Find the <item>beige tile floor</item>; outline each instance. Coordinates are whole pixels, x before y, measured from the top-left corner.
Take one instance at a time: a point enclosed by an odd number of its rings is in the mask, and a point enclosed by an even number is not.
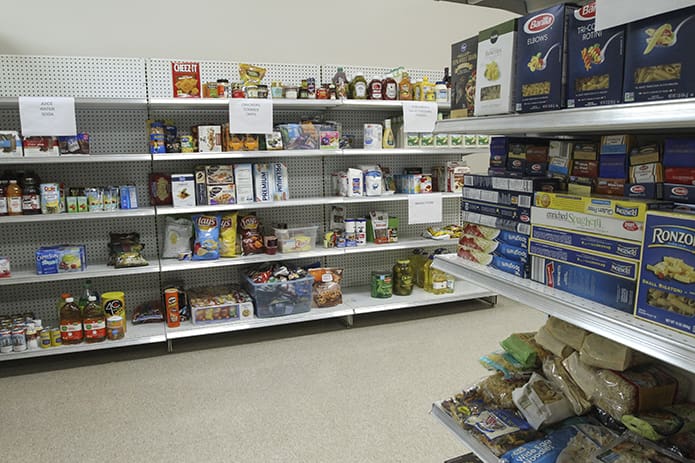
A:
[[[545,315],[502,298],[493,310],[481,302],[452,304],[356,317],[354,327],[347,329],[335,320],[178,341],[173,354],[167,354],[160,345],[22,361],[0,363],[0,447],[4,461],[89,462],[191,462],[440,462],[466,452],[466,448],[428,414],[432,401],[445,398],[486,373],[475,359],[497,347],[499,341],[512,332],[535,329],[543,323]]]

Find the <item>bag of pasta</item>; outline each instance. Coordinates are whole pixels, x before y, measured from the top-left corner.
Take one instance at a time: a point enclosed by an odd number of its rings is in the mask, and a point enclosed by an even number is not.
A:
[[[313,307],[322,308],[331,307],[342,304],[342,296],[341,285],[343,270],[342,268],[313,268],[308,270],[315,280],[312,287],[312,295]]]

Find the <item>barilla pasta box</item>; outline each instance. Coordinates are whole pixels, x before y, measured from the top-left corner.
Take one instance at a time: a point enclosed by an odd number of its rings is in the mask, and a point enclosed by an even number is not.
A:
[[[678,138],[667,138],[664,142],[664,146],[663,165],[666,167],[692,167],[695,157],[695,139]]]
[[[663,186],[663,196],[665,200],[670,200],[675,202],[690,203],[695,203],[695,185],[687,185],[664,183]]]
[[[273,187],[274,181],[273,168],[268,164],[254,164],[253,169],[255,192],[255,202],[273,202]]]
[[[462,210],[471,212],[475,212],[483,214],[496,216],[507,219],[526,223],[530,223],[530,209],[528,208],[510,207],[500,206],[493,204],[464,200],[462,203]]]
[[[477,36],[458,42],[451,45],[451,117],[468,117],[474,115],[478,40]]]
[[[594,253],[599,253],[604,255],[617,257],[635,262],[639,262],[641,255],[641,243],[617,239],[610,237],[586,233],[536,225],[532,226],[531,238],[537,242],[545,242],[567,247],[577,248]]]
[[[561,228],[571,231],[576,231],[587,232],[641,242],[644,226],[644,222],[638,221],[631,218],[612,218],[575,212],[550,209],[539,207],[532,207],[531,212],[531,221],[534,225],[538,225]]]
[[[625,27],[621,26],[602,30],[595,30],[596,2],[591,2],[573,11],[569,18],[568,33],[567,76],[567,108],[617,104],[622,102]]]
[[[469,223],[481,225],[492,228],[528,235],[530,234],[531,228],[530,224],[504,218],[499,216],[489,215],[462,210],[462,220]]]
[[[571,195],[562,193],[538,192],[535,196],[534,205],[540,208],[548,208],[563,211],[576,212],[604,217],[621,218],[643,222],[648,210],[667,209],[672,208],[672,203],[654,200],[625,200],[609,198]]]
[[[633,199],[663,199],[663,183],[629,183],[624,185],[624,196]]]
[[[631,280],[578,266],[543,257],[531,256],[531,279],[542,284],[628,313],[633,313],[635,303],[636,287],[636,282]]]
[[[669,328],[693,335],[695,331],[695,260],[695,217],[691,215],[661,212],[650,212],[647,216],[644,241],[642,249],[642,262],[639,277],[638,293],[635,311],[635,316]]]
[[[562,108],[566,105],[567,51],[567,29],[569,17],[573,14],[575,7],[560,4],[519,18],[519,31],[517,37],[516,81],[515,96],[515,108],[517,112],[527,112],[542,111]]]
[[[559,179],[547,178],[519,178],[495,176],[476,174],[468,174],[464,176],[464,187],[470,187],[483,189],[524,193],[533,193],[536,191],[560,191],[562,188],[562,183]]]
[[[478,39],[476,82],[474,110],[475,116],[498,114],[504,114],[512,112],[514,95],[513,90],[515,79],[515,57],[517,26],[517,20],[513,19],[488,29],[479,32]]]
[[[665,169],[665,173],[664,180],[669,183],[683,184],[688,185],[695,185],[695,167],[691,167],[675,168],[671,167]]]
[[[624,103],[635,102],[665,100],[695,97],[695,57],[690,49],[695,40],[695,22],[693,18],[695,7],[689,7],[675,11],[654,16],[628,25],[627,29],[624,83]]]

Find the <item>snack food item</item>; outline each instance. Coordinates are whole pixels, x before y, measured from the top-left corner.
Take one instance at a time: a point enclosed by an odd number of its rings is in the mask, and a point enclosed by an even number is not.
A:
[[[253,303],[251,298],[247,293],[237,285],[222,285],[220,286],[195,288],[188,291],[191,309],[191,318],[194,324],[203,324],[222,323],[237,320],[253,318]]]
[[[240,215],[238,219],[239,230],[243,255],[258,254],[265,252],[262,235],[260,230],[261,226],[258,219],[254,213]]]
[[[510,353],[497,351],[482,356],[479,360],[482,365],[488,370],[501,372],[505,380],[516,379],[527,379],[533,374],[533,368],[527,368],[516,360]]]
[[[24,137],[22,143],[24,157],[37,157],[58,156],[60,155],[57,137],[47,136],[32,136],[30,137]]]
[[[514,403],[521,412],[530,425],[535,429],[561,421],[573,415],[573,411],[569,402],[562,392],[552,383],[537,373],[533,373],[528,383],[522,387],[514,390],[512,396]]]
[[[149,175],[150,191],[150,202],[154,205],[171,205],[173,201],[171,190],[171,179],[168,174],[158,173],[152,173]]]
[[[534,340],[535,333],[514,333],[500,343],[504,350],[511,355],[521,364],[528,368],[536,366],[546,357],[551,354],[546,351]]]
[[[222,133],[221,126],[217,125],[211,125],[207,126],[198,126],[198,152],[222,152]]]
[[[110,241],[108,246],[110,251],[108,265],[112,265],[118,268],[144,266],[148,265],[147,260],[143,257],[141,253],[145,246],[140,243],[140,235],[136,232],[128,233],[110,233]]]
[[[200,65],[196,62],[171,62],[172,72],[172,77],[173,97],[182,98],[200,97]]]
[[[273,201],[273,187],[274,181],[273,170],[269,164],[253,164],[253,173],[255,189],[255,202],[269,202]]]
[[[283,163],[273,163],[272,166],[273,190],[272,194],[274,202],[275,201],[289,200],[289,180],[287,166]]]
[[[0,158],[9,157],[22,157],[23,155],[22,140],[18,131],[0,131]]]
[[[582,415],[586,413],[591,409],[591,405],[581,389],[575,384],[570,375],[563,365],[563,360],[558,357],[552,357],[543,361],[543,373],[547,379],[555,385],[565,396],[571,405],[575,415]]]
[[[220,246],[220,257],[234,257],[238,254],[236,250],[237,244],[236,234],[237,232],[237,212],[222,214],[220,225],[220,238],[219,242]]]
[[[236,204],[236,193],[235,184],[231,183],[232,184],[214,185],[208,186],[207,189],[208,205],[217,205]]]
[[[253,168],[252,164],[234,164],[234,180],[236,192],[236,202],[240,204],[254,203],[253,172]]]
[[[219,247],[220,217],[216,215],[208,215],[200,214],[192,216],[195,232],[195,237],[193,249],[193,260],[214,260],[219,258]]]
[[[165,321],[164,313],[161,302],[162,301],[148,301],[138,305],[132,314],[131,321],[134,325],[150,323],[159,323]]]
[[[266,69],[261,67],[252,65],[245,63],[239,63],[239,74],[244,86],[257,85],[261,82],[266,73]]]
[[[310,275],[314,276],[314,281],[312,289],[312,298],[314,306],[319,308],[336,306],[342,303],[342,296],[341,285],[343,269],[339,268],[317,268],[308,270]]]
[[[191,240],[193,236],[193,225],[190,219],[184,218],[175,219],[167,216],[165,224],[164,244],[162,254],[162,258],[177,258],[182,253],[187,253],[191,251]]]

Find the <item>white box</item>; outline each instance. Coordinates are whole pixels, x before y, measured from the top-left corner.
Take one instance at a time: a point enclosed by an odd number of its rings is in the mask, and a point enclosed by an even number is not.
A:
[[[278,201],[289,200],[289,179],[287,166],[283,163],[275,163],[271,165],[273,169],[272,175],[273,183],[273,200]]]
[[[268,164],[253,164],[253,172],[255,192],[255,202],[273,202],[273,187],[274,179],[272,166]]]
[[[194,206],[196,205],[195,196],[195,179],[194,174],[171,174],[171,188],[174,207],[181,207]]]
[[[222,152],[222,133],[221,126],[217,125],[210,126],[198,126],[198,152]]]
[[[253,168],[252,164],[234,164],[234,176],[236,187],[237,204],[254,203],[253,173]]]
[[[23,157],[22,141],[18,131],[0,131],[0,158],[15,157]]]
[[[572,231],[579,231],[592,233],[641,242],[643,238],[644,223],[630,219],[626,220],[603,217],[576,212],[557,210],[538,207],[531,207],[531,223],[534,225],[554,227],[560,228]]]
[[[477,80],[475,94],[475,116],[481,115],[504,114],[512,112],[514,91],[516,32],[516,20],[511,20],[479,32],[478,43]]]

